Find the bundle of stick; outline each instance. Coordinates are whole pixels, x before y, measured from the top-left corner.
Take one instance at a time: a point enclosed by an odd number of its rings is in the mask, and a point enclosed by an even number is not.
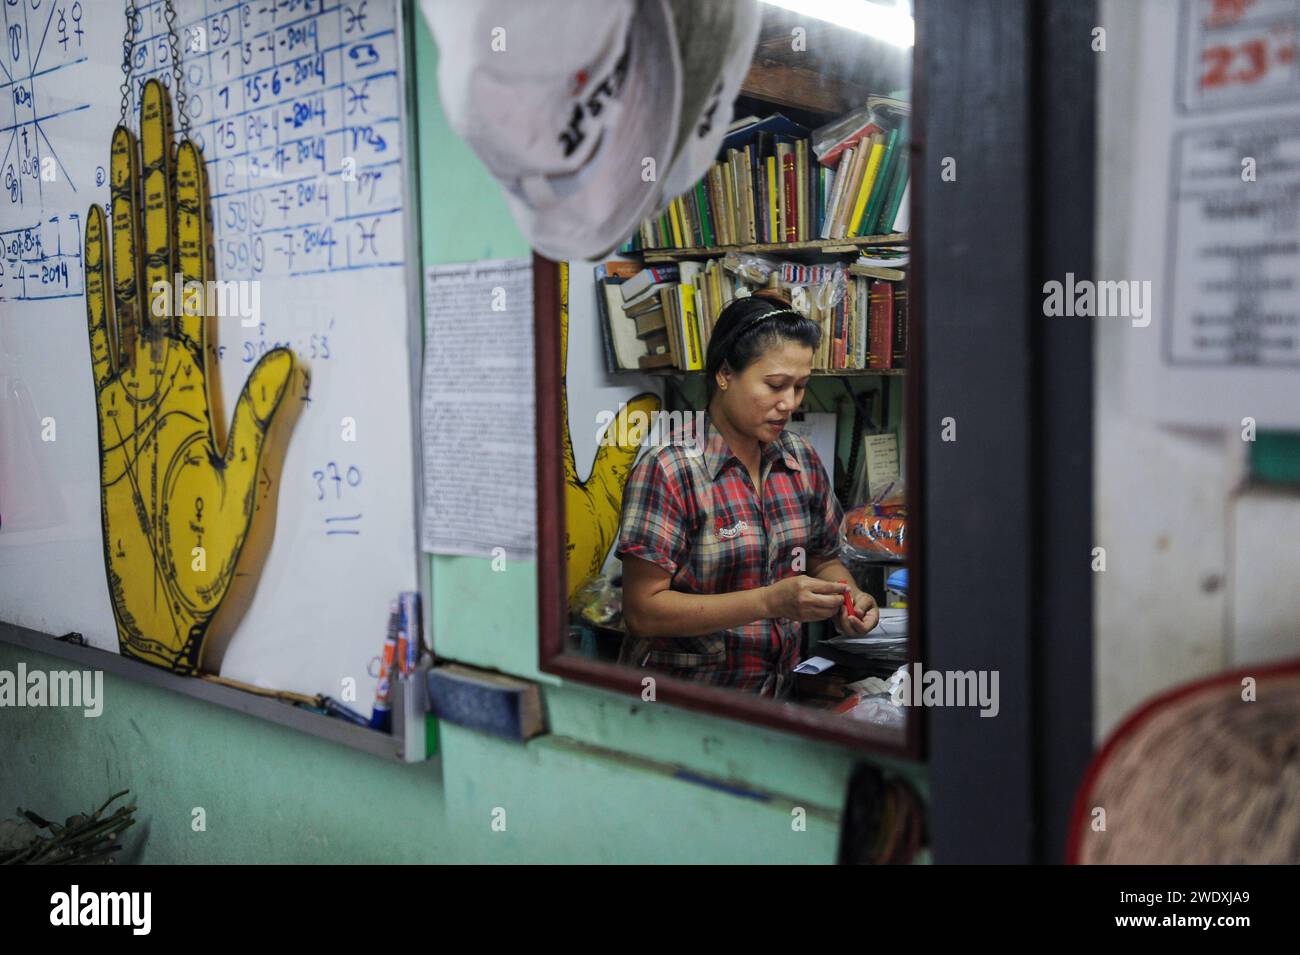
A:
[[[120,807],[110,815],[104,816],[107,807],[130,790],[124,790],[115,794],[90,815],[80,814],[68,818],[63,825],[47,820],[33,811],[19,809],[21,820],[6,820],[0,823],[0,864],[100,864],[112,862],[111,854],[123,848],[118,840],[122,833],[134,823],[133,814],[137,808],[134,804]]]

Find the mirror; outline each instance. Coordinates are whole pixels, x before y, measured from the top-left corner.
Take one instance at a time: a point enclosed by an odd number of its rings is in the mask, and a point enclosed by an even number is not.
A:
[[[598,262],[536,260],[539,547],[542,669],[637,694],[645,702],[673,702],[899,755],[920,755],[921,720],[900,703],[900,672],[919,657],[917,635],[909,630],[907,427],[917,369],[908,360],[910,269],[911,45],[907,9],[864,3],[889,24],[905,18],[909,33],[876,35],[765,5],[759,41],[722,149],[707,175],[639,229],[619,251]]]

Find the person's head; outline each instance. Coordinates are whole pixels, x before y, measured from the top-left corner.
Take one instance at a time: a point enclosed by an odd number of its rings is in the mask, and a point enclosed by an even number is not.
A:
[[[710,337],[705,366],[710,414],[724,417],[733,428],[762,442],[774,441],[801,403],[810,377],[813,358],[822,332],[816,323],[788,307],[788,303],[767,292],[732,301],[720,314]]]

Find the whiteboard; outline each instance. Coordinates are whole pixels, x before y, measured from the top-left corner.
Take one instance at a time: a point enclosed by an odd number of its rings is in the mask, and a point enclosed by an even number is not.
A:
[[[262,469],[253,533],[274,530],[261,572],[241,575],[209,634],[204,669],[256,685],[343,698],[346,679],[356,680],[356,708],[368,713],[375,683],[371,661],[382,649],[389,602],[402,590],[421,590],[415,523],[419,508],[414,443],[419,327],[403,183],[408,181],[404,122],[403,37],[398,0],[258,0],[248,3],[174,0],[185,105],[208,171],[217,279],[260,280],[261,326],[245,329],[237,317],[221,319],[208,341],[208,366],[218,368],[224,434],[241,387],[259,356],[279,344],[294,349],[297,367],[284,403],[296,412],[278,471]],[[101,539],[97,433],[81,256],[87,206],[108,203],[109,143],[119,120],[125,5],[116,1],[24,0],[4,4],[0,83],[0,426],[0,619],[54,634],[77,630],[96,648],[118,650]],[[162,0],[141,1],[133,28],[128,126],[138,130],[140,89],[150,76],[174,83]],[[355,440],[346,440],[344,418],[355,421]]]

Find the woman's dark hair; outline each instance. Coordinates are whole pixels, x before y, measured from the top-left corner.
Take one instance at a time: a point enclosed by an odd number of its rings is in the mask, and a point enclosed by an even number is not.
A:
[[[817,323],[762,293],[734,300],[722,310],[713,328],[706,355],[705,372],[708,399],[712,399],[716,389],[716,375],[725,363],[733,372],[740,373],[768,349],[787,341],[797,342],[816,350],[820,342],[821,330]]]

